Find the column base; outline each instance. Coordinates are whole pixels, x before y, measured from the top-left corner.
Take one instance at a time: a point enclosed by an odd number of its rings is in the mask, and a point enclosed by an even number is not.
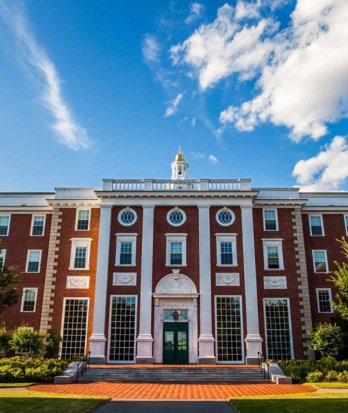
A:
[[[154,358],[152,357],[148,357],[136,356],[136,364],[154,364]]]
[[[198,340],[199,345],[199,349],[198,364],[215,364],[216,362],[215,351],[215,340],[212,334],[201,334]]]
[[[153,349],[153,341],[154,341],[151,334],[139,334],[138,338],[137,339],[137,348],[136,363],[139,364],[153,364],[154,362]]]
[[[258,352],[262,354],[262,342],[263,340],[259,334],[248,334],[246,338],[245,337],[246,349],[246,364],[257,364],[259,360],[258,356]]]
[[[107,340],[104,334],[93,334],[90,338],[90,352],[91,350],[90,358],[90,363],[93,364],[104,364],[107,362],[106,355],[106,342]]]

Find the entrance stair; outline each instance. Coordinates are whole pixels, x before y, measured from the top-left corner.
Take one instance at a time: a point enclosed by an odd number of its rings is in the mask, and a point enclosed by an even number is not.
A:
[[[196,366],[174,366],[163,365],[154,367],[144,366],[121,366],[113,367],[109,366],[91,366],[78,380],[79,383],[101,382],[121,382],[144,383],[180,383],[184,384],[201,383],[267,383],[268,379],[260,368],[256,366],[240,366],[236,367],[230,366],[206,366],[202,365]]]

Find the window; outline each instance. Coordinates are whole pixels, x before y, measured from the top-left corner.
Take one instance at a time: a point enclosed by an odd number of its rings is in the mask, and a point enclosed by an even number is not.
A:
[[[31,273],[39,273],[40,271],[41,257],[42,251],[40,250],[28,250],[26,272]]]
[[[312,236],[320,236],[324,235],[323,225],[322,216],[320,215],[315,215],[317,216],[311,215],[309,216],[310,234]]]
[[[223,226],[228,226],[234,223],[235,217],[234,212],[227,208],[223,208],[218,211],[216,215],[216,219],[219,224]]]
[[[266,338],[267,358],[275,360],[287,360],[293,358],[292,343],[292,337],[290,317],[289,302],[288,298],[273,298],[269,299],[265,298],[264,301],[265,327],[266,333]]]
[[[228,234],[216,234],[217,238],[217,266],[237,266],[236,240],[236,236]]]
[[[5,262],[6,252],[6,250],[2,249],[0,249],[0,268],[4,266]]]
[[[137,216],[136,212],[132,209],[128,208],[124,208],[126,209],[121,210],[118,215],[118,220],[121,224],[125,226],[129,226],[133,225],[136,221],[137,220]]]
[[[332,298],[331,289],[329,288],[324,288],[320,289],[316,289],[317,298],[318,312],[321,313],[333,313],[332,304]]]
[[[76,212],[76,230],[84,231],[88,231],[89,230],[90,222],[90,210],[88,209],[77,209]]]
[[[282,240],[277,240],[263,239],[264,259],[264,264],[265,270],[278,269],[284,269],[282,249]]]
[[[216,296],[216,304],[215,308],[216,316],[217,358],[217,362],[223,362],[230,363],[243,361],[243,341],[242,322],[241,301],[241,297],[237,296]]]
[[[63,317],[62,336],[62,352],[61,357],[64,359],[70,359],[76,356],[85,356],[88,309],[89,302],[87,298],[65,298],[64,301]]]
[[[265,209],[263,210],[264,224],[264,230],[267,231],[277,231],[278,229],[277,209]]]
[[[36,306],[37,292],[37,288],[24,288],[23,290],[21,308],[21,312],[35,312]]]
[[[74,238],[70,241],[72,241],[72,246],[70,260],[70,265],[69,269],[71,270],[76,269],[85,270],[89,269],[89,264],[90,248],[91,238]]]
[[[9,232],[10,216],[11,215],[0,215],[0,236],[7,236]]]
[[[126,363],[135,361],[136,325],[136,296],[113,296],[111,302],[110,316],[109,353],[109,361],[125,362]]]
[[[31,235],[34,236],[42,236],[44,235],[45,217],[44,215],[33,215],[32,222],[31,231]]]
[[[344,220],[346,233],[347,237],[348,235],[348,215],[346,215],[344,216]]]
[[[166,234],[166,266],[187,266],[186,257],[186,242],[187,234]]]
[[[315,273],[327,273],[328,271],[327,255],[326,250],[313,250],[312,252],[313,256],[313,260],[314,270]]]
[[[136,266],[136,240],[137,234],[116,234],[117,238],[116,247],[116,261],[115,265],[128,266]]]
[[[184,211],[178,208],[173,208],[175,209],[170,210],[167,215],[167,222],[173,226],[179,226],[183,224],[186,220],[186,215]]]

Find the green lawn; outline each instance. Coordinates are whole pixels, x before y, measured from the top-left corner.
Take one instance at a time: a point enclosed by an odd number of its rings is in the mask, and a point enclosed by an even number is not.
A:
[[[7,392],[0,392],[0,412],[13,413],[38,413],[59,413],[63,412],[84,413],[90,412],[100,404],[106,400],[106,398],[87,396],[68,395],[29,391],[19,392],[11,392],[10,390]]]
[[[320,388],[337,389],[348,389],[348,383],[334,382],[322,382],[320,383],[305,383],[315,386],[316,388]]]
[[[23,387],[27,387],[32,385],[36,383],[14,383],[10,382],[8,383],[0,383],[0,388],[6,388]]]
[[[348,413],[348,394],[325,394],[305,393],[303,394],[298,394],[279,396],[266,396],[232,399],[230,401],[234,407],[238,409],[240,413],[320,413]]]

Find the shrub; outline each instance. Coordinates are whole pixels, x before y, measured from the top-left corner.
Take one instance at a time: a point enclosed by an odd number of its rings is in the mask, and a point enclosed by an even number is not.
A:
[[[339,373],[338,372],[337,379],[339,382],[348,383],[348,371],[344,371]]]
[[[0,326],[0,354],[4,355],[6,356],[8,352],[9,352],[11,348],[10,344],[11,336],[12,336],[11,332],[7,330],[4,324]]]
[[[317,370],[316,362],[311,360],[299,360],[293,359],[295,360],[278,361],[279,366],[281,367],[285,375],[291,377],[294,383],[300,383],[305,381],[308,374],[313,371]]]
[[[62,338],[59,333],[60,332],[54,331],[50,332],[46,335],[46,346],[45,357],[50,358],[58,358],[59,352],[60,343],[62,340]]]
[[[331,370],[337,370],[338,366],[338,363],[334,357],[330,356],[326,357],[324,357],[317,361],[316,365],[318,369],[319,370],[325,373]]]
[[[319,382],[323,381],[324,376],[323,372],[319,371],[314,371],[316,372],[312,372],[307,375],[306,380],[309,382],[316,383],[314,382]]]
[[[323,356],[329,356],[333,354],[339,350],[343,347],[343,337],[342,332],[339,326],[335,324],[321,323],[312,331],[307,331],[307,335],[309,343],[308,348],[311,350],[318,351]]]
[[[44,348],[44,341],[45,335],[38,331],[33,331],[29,328],[25,326],[22,326],[17,328],[13,333],[10,342],[11,347],[18,353],[23,354],[27,354],[31,356],[38,356],[43,354]]]
[[[327,372],[325,376],[325,381],[330,382],[336,382],[338,378],[338,374],[339,374],[338,372],[334,370],[331,370]]]

